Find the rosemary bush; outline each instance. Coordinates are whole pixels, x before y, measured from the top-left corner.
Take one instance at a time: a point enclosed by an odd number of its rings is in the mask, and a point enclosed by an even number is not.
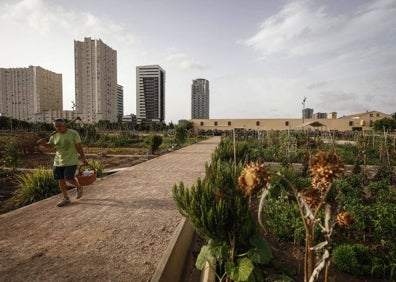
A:
[[[188,217],[199,234],[208,240],[207,245],[203,246],[197,260],[196,265],[198,269],[202,270],[208,261],[213,268],[220,270],[217,274],[220,280],[225,277],[234,281],[263,281],[264,274],[261,266],[269,263],[272,258],[271,248],[258,232],[258,226],[249,209],[249,201],[242,194],[237,186],[237,178],[242,166],[236,168],[229,162],[219,160],[206,167],[206,179],[197,181],[196,185],[188,188],[182,183],[173,187],[173,197],[181,214]]]

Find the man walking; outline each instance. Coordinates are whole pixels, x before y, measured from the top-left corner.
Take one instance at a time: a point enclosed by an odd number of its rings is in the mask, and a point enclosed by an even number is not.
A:
[[[88,165],[81,143],[81,139],[77,131],[72,129],[68,129],[65,120],[61,119],[56,119],[54,122],[54,126],[56,130],[55,134],[51,136],[48,142],[44,139],[38,140],[38,144],[46,148],[55,148],[56,150],[53,166],[54,177],[58,182],[61,191],[63,195],[63,199],[57,204],[58,207],[62,207],[70,203],[67,190],[67,182],[76,187],[76,198],[79,199],[83,193],[83,188],[78,181],[75,175],[78,163],[78,155],[79,155],[84,165]]]

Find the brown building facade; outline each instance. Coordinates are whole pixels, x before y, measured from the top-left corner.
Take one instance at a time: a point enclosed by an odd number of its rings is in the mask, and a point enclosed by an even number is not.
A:
[[[41,113],[45,111],[62,111],[63,105],[62,96],[62,75],[45,69],[39,66],[30,66],[27,68],[0,68],[0,114],[20,120],[31,122],[41,121]]]
[[[372,130],[373,123],[377,120],[387,117],[392,117],[388,114],[376,111],[369,111],[336,118],[336,114],[332,113],[327,119],[319,118],[304,119],[304,123],[301,118],[281,119],[191,119],[195,129],[206,130],[213,130],[224,131],[236,129],[255,130],[289,130],[308,129],[324,131],[347,131],[360,130],[365,131]]]

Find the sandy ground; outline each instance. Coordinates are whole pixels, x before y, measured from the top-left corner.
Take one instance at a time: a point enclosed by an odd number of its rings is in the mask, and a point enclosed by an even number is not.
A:
[[[56,208],[56,204],[60,199],[60,195],[8,213],[0,215],[0,281],[150,281],[158,263],[181,219],[171,195],[171,189],[175,183],[182,181],[187,185],[194,184],[198,177],[204,177],[204,163],[210,160],[210,155],[221,139],[213,138],[128,168],[97,181],[92,185],[85,187],[83,197],[79,200],[75,199],[74,191],[70,191],[72,203],[64,208]]]

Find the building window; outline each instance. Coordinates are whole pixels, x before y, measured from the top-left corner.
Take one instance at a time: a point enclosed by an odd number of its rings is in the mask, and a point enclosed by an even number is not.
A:
[[[373,113],[370,113],[370,117],[373,117]]]
[[[256,126],[260,126],[260,121],[256,121]]]
[[[200,126],[204,126],[204,122],[202,120],[200,123]]]
[[[349,121],[349,126],[353,126],[353,121]]]
[[[231,126],[231,121],[228,121],[228,126]]]
[[[214,123],[214,126],[217,126],[218,124],[218,122],[216,120]]]
[[[285,126],[289,126],[289,121],[285,121]]]
[[[376,117],[379,117],[381,115],[378,113],[376,113]]]

